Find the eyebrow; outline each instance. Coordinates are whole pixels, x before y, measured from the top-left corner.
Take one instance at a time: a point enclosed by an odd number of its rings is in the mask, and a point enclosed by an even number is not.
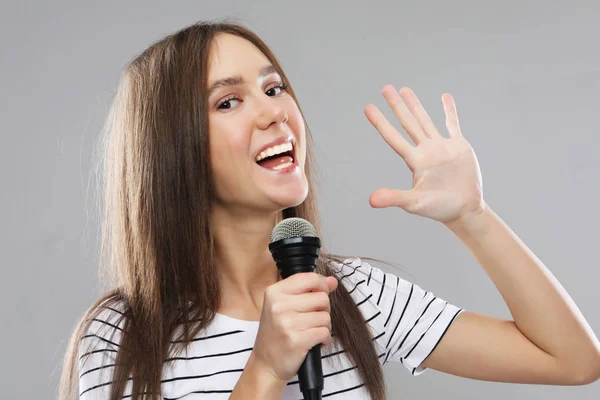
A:
[[[207,98],[211,96],[213,92],[222,87],[228,86],[239,85],[245,82],[241,76],[233,76],[231,77],[227,77],[216,81],[208,88],[207,93]],[[278,73],[278,70],[273,65],[269,65],[264,67],[260,70],[259,77],[264,77],[273,73]]]

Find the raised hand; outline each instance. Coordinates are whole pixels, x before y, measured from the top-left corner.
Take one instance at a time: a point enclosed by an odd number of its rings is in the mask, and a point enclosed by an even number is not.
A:
[[[448,138],[442,136],[438,131],[416,96],[410,88],[402,88],[399,92],[391,85],[386,85],[382,91],[384,97],[405,130],[416,145],[411,145],[385,117],[375,105],[370,104],[365,107],[365,115],[392,149],[403,158],[406,164],[413,173],[413,188],[409,190],[382,188],[373,192],[370,197],[371,207],[378,208],[397,206],[410,213],[446,223],[480,211],[485,207],[480,169],[474,151],[461,133],[454,100],[450,94],[446,93],[441,96],[446,118],[446,125],[449,134]]]

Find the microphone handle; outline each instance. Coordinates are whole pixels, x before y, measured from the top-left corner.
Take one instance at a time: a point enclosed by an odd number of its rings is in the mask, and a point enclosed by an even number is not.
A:
[[[321,400],[323,387],[324,387],[320,344],[316,344],[308,353],[298,372],[300,388],[303,394],[304,400]]]

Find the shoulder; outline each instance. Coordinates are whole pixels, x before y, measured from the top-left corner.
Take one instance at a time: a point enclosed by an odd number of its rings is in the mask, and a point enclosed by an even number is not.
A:
[[[122,339],[127,329],[127,317],[128,310],[127,303],[117,293],[111,293],[96,301],[86,312],[79,322],[77,339],[76,362],[79,381],[78,385],[80,399],[107,398],[110,389],[110,385]]]
[[[395,291],[400,283],[409,286],[412,284],[404,280],[391,273],[387,273],[364,260],[356,257],[357,258],[348,258],[343,260],[337,259],[328,259],[328,264],[340,283],[342,284],[351,295],[361,293],[371,297],[376,296],[375,301],[376,303],[380,302],[382,297],[386,291]]]
[[[372,273],[373,268],[371,265],[359,258],[348,258],[344,259],[336,258],[328,258],[327,263],[331,270],[341,283],[345,285],[348,290],[348,284],[355,284],[363,279],[367,279],[369,274]]]
[[[329,266],[341,285],[346,289],[365,316],[367,318],[389,299],[390,295],[400,287],[412,285],[408,282],[403,280],[392,274],[385,272],[378,268],[373,266],[361,258],[349,258],[342,260],[337,259],[332,259],[328,261]]]
[[[80,368],[85,368],[86,364],[94,363],[92,364],[104,363],[108,360],[114,360],[119,349],[121,340],[126,328],[126,323],[127,307],[126,302],[116,295],[109,295],[95,302],[84,315],[80,322],[82,326],[78,349],[78,357]]]

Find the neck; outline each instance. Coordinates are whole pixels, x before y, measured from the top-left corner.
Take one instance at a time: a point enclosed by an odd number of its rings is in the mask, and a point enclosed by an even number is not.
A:
[[[268,248],[271,232],[277,220],[278,214],[250,214],[246,212],[241,215],[234,214],[216,206],[214,211],[212,224],[214,228],[215,242],[215,257],[218,269],[221,294],[221,311],[243,319],[255,319],[262,309],[263,298],[265,289],[279,280],[279,272]]]

